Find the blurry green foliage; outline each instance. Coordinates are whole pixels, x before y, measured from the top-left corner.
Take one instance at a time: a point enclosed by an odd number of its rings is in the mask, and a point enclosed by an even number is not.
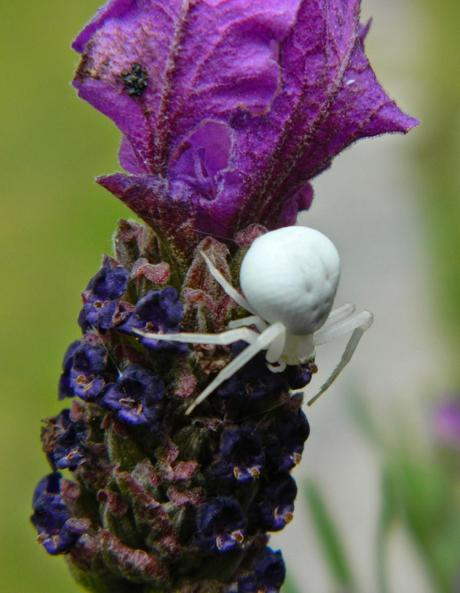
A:
[[[39,442],[40,419],[58,412],[63,405],[56,401],[56,386],[63,354],[68,344],[78,336],[76,321],[80,304],[79,294],[99,266],[100,254],[110,250],[110,239],[116,219],[127,210],[92,181],[96,175],[117,170],[116,150],[118,133],[109,122],[77,98],[69,83],[78,59],[69,46],[73,37],[101,3],[97,0],[21,2],[0,1],[1,108],[0,189],[2,210],[0,240],[2,283],[0,314],[1,333],[0,360],[2,419],[0,435],[0,465],[2,473],[0,492],[0,589],[6,593],[72,593],[80,591],[70,577],[63,558],[51,559],[35,541],[35,534],[29,522],[32,493],[38,480],[49,470]]]
[[[307,591],[303,589],[301,591],[296,585],[293,580],[291,580],[289,576],[288,577],[282,588],[282,593],[307,593]]]
[[[410,536],[435,593],[454,593],[456,583],[459,577],[460,541],[460,477],[458,473],[452,472],[449,457],[445,455],[443,450],[432,447],[428,448],[417,442],[411,443],[405,442],[404,430],[400,439],[387,436],[373,419],[363,398],[354,394],[351,398],[352,406],[351,410],[364,434],[377,449],[381,462],[381,507],[376,546],[377,578],[380,593],[388,593],[387,576],[386,551],[392,527],[402,522]]]
[[[352,593],[355,589],[353,582],[352,572],[348,561],[344,546],[338,533],[337,529],[318,488],[313,481],[308,481],[303,488],[303,492],[310,511],[314,528],[321,547],[322,552],[328,566],[330,573],[334,580],[337,587],[337,591],[345,591]]]
[[[438,312],[442,316],[447,333],[451,339],[451,370],[456,380],[460,382],[460,373],[457,358],[457,351],[460,340],[460,170],[460,77],[458,71],[458,56],[460,49],[460,36],[457,28],[460,18],[460,5],[457,0],[422,0],[420,7],[424,12],[427,28],[426,34],[427,44],[419,65],[420,75],[424,85],[422,123],[422,142],[417,160],[420,182],[420,197],[425,217],[425,234],[427,241],[434,249],[431,259],[438,301]]]

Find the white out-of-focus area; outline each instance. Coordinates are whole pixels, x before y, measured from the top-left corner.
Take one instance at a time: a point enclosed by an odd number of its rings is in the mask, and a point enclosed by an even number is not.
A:
[[[352,361],[329,391],[311,408],[306,410],[312,429],[302,462],[295,475],[300,486],[295,519],[282,535],[273,537],[272,544],[283,549],[289,569],[302,593],[334,593],[334,587],[323,559],[301,491],[302,480],[308,476],[317,482],[337,523],[357,578],[359,592],[376,593],[375,536],[380,505],[380,461],[377,454],[359,433],[347,410],[346,399],[352,389],[357,390],[369,404],[372,411],[391,432],[392,420],[396,432],[403,417],[415,438],[423,432],[422,400],[443,390],[443,339],[437,325],[427,262],[429,246],[424,240],[417,200],[417,187],[412,160],[417,138],[416,132],[406,137],[396,136],[365,140],[353,146],[334,161],[333,166],[314,181],[315,197],[311,210],[299,216],[299,223],[318,229],[333,240],[342,258],[342,273],[336,305],[351,301],[360,309],[368,309],[375,314],[375,323],[364,336]],[[369,40],[369,55],[385,88],[403,108],[417,116],[417,83],[408,73],[414,60],[411,48],[416,47],[421,28],[416,3],[391,0],[385,3],[366,0],[363,7],[367,16],[373,14],[374,21]],[[400,530],[390,538],[389,561],[390,593],[430,593],[431,589],[421,563],[407,536]],[[320,373],[308,389],[307,396],[314,393],[341,355],[345,340],[317,348],[317,360]]]

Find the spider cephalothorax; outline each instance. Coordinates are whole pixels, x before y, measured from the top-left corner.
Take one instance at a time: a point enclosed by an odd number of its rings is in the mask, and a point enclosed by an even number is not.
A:
[[[350,360],[364,332],[372,323],[374,315],[366,310],[356,314],[354,305],[347,304],[332,310],[340,274],[340,259],[334,244],[319,231],[307,227],[293,226],[266,233],[255,240],[244,257],[241,267],[240,282],[243,296],[227,281],[206,255],[201,253],[211,274],[224,290],[238,304],[249,312],[250,316],[230,322],[228,330],[218,334],[184,333],[153,334],[137,331],[142,336],[158,340],[225,345],[241,340],[249,345],[223,369],[187,409],[188,414],[218,387],[261,351],[266,350],[267,365],[274,372],[281,372],[289,365],[305,363],[314,358],[315,346],[323,344],[352,331],[352,333],[339,363],[315,396],[308,403],[313,403],[331,384]]]

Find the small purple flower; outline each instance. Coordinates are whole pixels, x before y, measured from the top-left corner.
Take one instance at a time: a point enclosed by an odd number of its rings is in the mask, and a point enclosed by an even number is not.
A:
[[[172,287],[167,287],[161,290],[151,290],[142,298],[138,302],[134,310],[125,322],[120,328],[123,331],[130,333],[135,329],[155,333],[171,333],[179,331],[181,322],[183,315],[183,307],[176,289]],[[148,338],[140,337],[141,343],[152,350],[168,350],[185,352],[187,349],[186,345],[176,342],[160,341]]]
[[[104,331],[111,329],[120,323],[124,318],[124,314],[123,307],[120,307],[119,299],[123,295],[127,288],[129,277],[129,272],[124,268],[113,263],[111,259],[106,257],[100,270],[90,281],[86,289],[82,295],[84,304],[79,316],[79,323],[81,327],[85,332],[93,328]]]
[[[160,404],[164,396],[164,384],[156,375],[140,366],[132,364],[125,369],[116,382],[107,389],[101,401],[102,405],[115,412],[120,421],[133,426],[148,425],[152,428],[157,426],[160,417],[161,409]]]
[[[53,450],[48,454],[52,466],[56,469],[67,469],[74,470],[81,464],[85,457],[85,442],[88,435],[88,427],[85,422],[73,419],[70,410],[64,410],[54,419],[53,434]]]
[[[207,551],[225,553],[240,548],[245,538],[245,531],[246,523],[239,503],[233,497],[217,497],[204,504],[199,508],[197,518],[197,541],[201,548]]]
[[[69,551],[74,547],[83,531],[76,521],[71,518],[68,510],[61,496],[61,474],[55,472],[42,479],[39,483],[35,491],[33,498],[33,514],[31,520],[38,532],[40,541],[50,555],[55,555],[65,553]]]
[[[284,528],[293,518],[294,503],[297,493],[297,487],[295,481],[288,473],[267,483],[261,493],[259,502],[257,506],[256,514],[263,528],[268,531],[278,531]]]
[[[460,448],[460,403],[453,401],[440,404],[435,411],[434,418],[434,423],[437,436],[442,441],[447,444]]]
[[[282,410],[276,416],[273,428],[267,435],[267,459],[269,468],[272,473],[283,473],[291,469],[300,462],[305,443],[309,436],[310,432],[309,424],[306,416],[300,408],[298,411],[292,412],[288,410]]]
[[[282,374],[274,373],[269,370],[266,363],[265,356],[262,354],[257,356],[247,364],[239,371],[223,384],[216,392],[222,399],[237,403],[256,403],[257,401],[269,398],[273,394],[278,393],[284,386],[287,390],[287,384]],[[237,342],[230,347],[235,356],[241,352],[247,345],[242,342]]]
[[[74,395],[72,386],[71,385],[71,370],[73,365],[75,352],[81,347],[82,341],[78,340],[72,343],[68,348],[64,356],[64,359],[62,365],[63,370],[60,377],[59,381],[58,390],[59,399],[63,399],[67,397],[71,397]]]
[[[278,593],[285,579],[286,573],[285,565],[280,551],[274,551],[268,546],[254,561],[251,573],[244,576],[239,579],[237,593]]]
[[[91,401],[99,396],[110,380],[110,376],[107,373],[108,354],[106,348],[101,344],[93,344],[84,340],[72,343],[65,355],[63,365],[63,372],[61,376],[59,387],[59,395],[60,399],[67,397],[77,396],[85,400]]]
[[[298,389],[302,389],[310,383],[312,376],[311,365],[295,366],[289,364],[284,372],[284,375],[289,385],[290,389],[296,390]]]
[[[259,478],[264,466],[265,456],[260,437],[254,428],[249,426],[239,428],[229,428],[224,431],[221,438],[219,459],[214,469],[216,475],[243,483],[254,480]]]
[[[299,210],[308,208],[313,198],[310,180],[328,167],[335,156],[358,139],[388,132],[407,132],[418,122],[400,111],[379,84],[364,52],[364,41],[369,28],[359,23],[360,0],[337,0],[312,2],[308,0],[228,0],[224,2],[197,0],[187,3],[179,1],[110,0],[76,39],[73,46],[83,57],[74,82],[80,96],[113,120],[123,134],[119,160],[129,175],[117,174],[102,178],[98,181],[153,226],[190,249],[200,236],[187,237],[187,228],[231,237],[241,228],[255,222],[274,228],[293,224]]]

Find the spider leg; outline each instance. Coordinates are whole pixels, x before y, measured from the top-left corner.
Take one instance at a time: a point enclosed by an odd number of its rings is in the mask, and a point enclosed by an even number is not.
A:
[[[268,326],[266,322],[257,316],[249,316],[243,318],[237,319],[229,322],[228,326],[230,329],[247,326],[251,325],[255,325],[261,334]]]
[[[373,314],[367,311],[364,311],[355,315],[350,319],[341,322],[327,330],[319,338],[318,343],[315,335],[315,344],[327,342],[351,331],[352,333],[339,362],[329,377],[315,396],[308,401],[308,406],[310,406],[328,389],[351,359],[357,347],[362,336],[371,325],[373,321]]]
[[[229,283],[221,273],[213,264],[207,255],[203,252],[200,253],[205,261],[210,273],[216,281],[229,296],[239,305],[243,308],[252,313],[256,315],[256,313],[245,298]]]
[[[287,365],[285,361],[280,360],[285,348],[286,342],[286,330],[283,325],[284,331],[279,334],[272,342],[269,347],[267,351],[266,358],[267,366],[272,372],[279,373],[283,372],[286,368]],[[273,363],[277,363],[276,365]]]
[[[315,346],[324,344],[334,340],[352,331],[356,328],[361,326],[367,329],[373,323],[373,314],[367,311],[362,311],[362,312],[354,314],[325,327],[324,326],[314,334],[314,344]]]
[[[348,317],[354,313],[356,308],[354,304],[347,303],[343,305],[332,310],[329,315],[325,322],[321,328],[323,330],[335,323],[344,319]]]
[[[268,348],[273,341],[278,339],[285,331],[284,325],[278,322],[269,327],[257,336],[256,340],[245,349],[224,368],[186,410],[186,414],[188,415],[216,389],[233,375],[248,362],[261,351]],[[233,332],[238,330],[229,330]]]
[[[268,363],[274,363],[278,362],[284,351],[285,346],[286,342],[286,330],[283,324],[283,331],[280,331],[278,335],[273,340],[269,346],[267,350],[266,359]]]
[[[284,361],[280,360],[276,365],[268,362],[266,363],[267,367],[271,372],[275,373],[279,373],[283,372],[286,368],[288,364]]]
[[[150,339],[187,343],[226,345],[233,343],[240,340],[244,341],[248,343],[252,343],[256,341],[260,334],[246,327],[242,327],[237,329],[233,329],[217,334],[191,333],[150,333],[135,328],[133,332],[138,335]]]

